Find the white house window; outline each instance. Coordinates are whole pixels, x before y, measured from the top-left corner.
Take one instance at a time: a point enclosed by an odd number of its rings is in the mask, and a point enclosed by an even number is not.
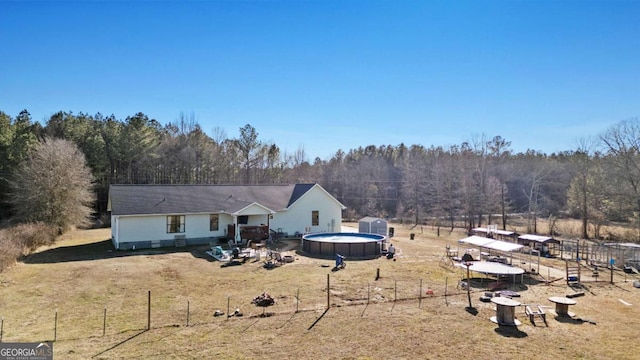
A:
[[[210,217],[210,231],[218,231],[219,229],[219,215],[217,214],[211,214]]]
[[[312,226],[319,226],[319,212],[318,210],[314,210],[313,212],[312,210]]]
[[[185,216],[183,215],[170,215],[168,216],[167,217],[167,233],[184,233],[185,231]]]

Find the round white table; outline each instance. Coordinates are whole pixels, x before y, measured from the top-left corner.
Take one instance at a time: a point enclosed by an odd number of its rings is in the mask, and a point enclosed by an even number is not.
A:
[[[548,300],[556,304],[555,311],[558,316],[565,317],[573,317],[576,315],[569,311],[569,306],[577,304],[575,300],[569,298],[563,297],[549,297]]]
[[[507,297],[494,297],[490,300],[496,305],[496,316],[490,318],[491,321],[500,325],[504,325],[517,326],[521,324],[520,320],[515,319],[515,308],[521,305],[520,302]]]

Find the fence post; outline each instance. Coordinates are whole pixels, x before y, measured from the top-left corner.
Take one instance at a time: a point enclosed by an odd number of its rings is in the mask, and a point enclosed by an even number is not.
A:
[[[296,313],[300,312],[299,311],[299,288],[297,289],[296,302]]]
[[[615,261],[613,257],[612,256],[611,250],[609,250],[608,253],[608,257],[607,261],[609,262],[609,266],[611,270],[610,274],[610,283],[612,284],[614,283],[613,276],[613,269]],[[623,266],[624,264],[624,258],[623,260]]]
[[[151,321],[151,292],[152,291],[148,290],[148,302],[147,321],[147,330],[149,330],[151,329],[150,325]]]
[[[448,277],[445,277],[445,287],[444,291],[445,305],[449,306],[448,305],[447,291],[448,289]]]
[[[228,296],[227,307],[227,320],[229,319],[231,315],[230,316],[229,310],[230,312],[230,296]]]
[[[0,320],[0,343],[2,342],[3,330],[4,317],[3,316]]]
[[[614,271],[613,267],[614,263],[610,264],[611,273],[610,274],[610,283],[613,284],[614,284],[614,278],[613,280]]]
[[[367,305],[369,304],[370,300],[370,283],[368,283],[367,299]]]
[[[422,293],[422,289],[423,281],[424,280],[420,279],[420,283],[419,298],[419,308],[421,308]]]
[[[187,315],[186,326],[189,327],[190,313],[190,303],[188,299],[187,302]]]
[[[589,244],[585,246],[585,254],[583,258],[584,258],[587,264],[589,264],[589,260],[593,258],[594,252],[594,251]]]
[[[394,302],[398,301],[397,300],[397,280],[395,280],[394,283]]]
[[[102,336],[105,336],[106,330],[106,321],[107,309],[105,305],[103,313],[103,331]]]
[[[470,271],[469,269],[472,264],[471,262],[466,262],[465,265],[467,269],[467,294],[469,305],[469,309],[470,309],[474,308],[472,306],[470,292],[471,283],[470,276]],[[539,271],[539,266],[538,269]]]
[[[58,312],[56,308],[55,312],[54,323],[54,337],[53,341],[55,342],[57,338],[57,324]]]
[[[327,309],[331,308],[330,307],[330,274],[327,274]]]

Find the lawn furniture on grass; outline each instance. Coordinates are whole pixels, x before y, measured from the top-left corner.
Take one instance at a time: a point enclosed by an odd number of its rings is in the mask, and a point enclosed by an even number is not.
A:
[[[546,320],[546,315],[541,305],[524,304],[525,312],[525,313],[529,318],[530,321],[532,325],[536,326],[535,322],[535,318],[536,316],[540,318],[548,328],[548,324]]]

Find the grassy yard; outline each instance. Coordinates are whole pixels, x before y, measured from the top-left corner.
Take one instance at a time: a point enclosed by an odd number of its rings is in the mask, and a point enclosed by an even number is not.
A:
[[[596,323],[554,318],[548,296],[562,296],[575,292],[562,281],[550,283],[530,282],[513,286],[521,295],[519,302],[546,305],[548,327],[538,321],[532,326],[521,307],[515,312],[522,325],[517,328],[498,326],[488,319],[495,314],[494,304],[478,301],[486,282],[475,281],[471,296],[473,309],[468,309],[467,293],[455,286],[465,275],[464,270],[447,268],[442,261],[446,245],[455,248],[463,233],[442,231],[438,238],[432,228],[412,228],[394,225],[397,260],[378,259],[358,261],[347,258],[347,269],[332,272],[332,260],[307,257],[297,251],[296,244],[282,244],[296,260],[272,270],[263,269],[262,262],[250,262],[238,266],[222,267],[205,254],[206,247],[162,250],[115,251],[109,241],[109,229],[78,231],[66,235],[53,247],[41,249],[0,275],[0,315],[3,319],[2,342],[42,341],[55,339],[54,354],[56,359],[216,358],[245,359],[451,359],[513,359],[635,359],[640,349],[637,340],[640,312],[640,289],[632,287],[633,278],[617,272],[611,285],[608,272],[597,280],[586,278],[584,294],[571,309],[579,317]],[[264,291],[275,298],[275,305],[263,310],[250,302]],[[239,309],[243,317],[212,316],[216,309],[224,311]],[[544,259],[550,271],[563,271],[564,262]],[[147,331],[149,291],[151,300],[151,328]],[[409,233],[415,233],[415,240],[409,240]],[[329,300],[327,296],[327,281],[330,285]]]

